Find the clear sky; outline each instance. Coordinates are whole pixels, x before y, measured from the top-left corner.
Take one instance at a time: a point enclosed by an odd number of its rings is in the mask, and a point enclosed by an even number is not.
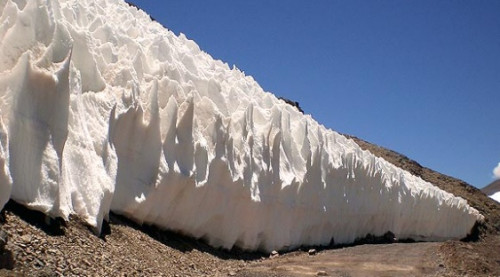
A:
[[[483,187],[493,180],[492,170],[500,161],[500,0],[443,1],[375,0],[358,1],[314,0],[249,1],[219,0],[204,1],[178,0],[159,1],[145,0],[131,0],[175,34],[183,33],[213,57],[235,65],[249,75],[253,76],[266,91],[300,102],[301,107],[322,124],[339,132],[353,135],[404,154],[427,167],[464,180],[478,187]]]

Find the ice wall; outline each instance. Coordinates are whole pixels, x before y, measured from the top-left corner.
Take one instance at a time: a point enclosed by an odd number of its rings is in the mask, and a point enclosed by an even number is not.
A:
[[[325,127],[263,90],[251,77],[211,57],[183,35],[176,36],[143,13],[119,0],[4,0],[0,5],[0,207],[11,198],[31,208],[67,219],[70,214],[80,215],[99,232],[103,220],[111,210],[125,215],[136,221],[174,230],[199,238],[204,238],[213,246],[269,250],[296,247],[303,244],[347,243],[368,234],[381,235],[391,230],[397,237],[436,240],[464,237],[482,216],[462,199],[455,197],[363,150],[352,141]]]

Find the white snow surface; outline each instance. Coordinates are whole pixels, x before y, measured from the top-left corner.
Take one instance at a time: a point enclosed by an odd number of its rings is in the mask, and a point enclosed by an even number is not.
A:
[[[488,196],[498,202],[500,202],[500,191],[497,192],[491,195]]]
[[[149,18],[147,14],[118,0],[1,0],[0,9],[0,209],[9,198],[54,217],[68,218],[71,213],[83,218],[99,232],[103,221],[111,210],[141,223],[147,223],[207,240],[212,246],[228,248],[235,246],[250,250],[290,249],[299,246],[351,242],[368,234],[379,235],[391,230],[397,237],[424,240],[440,240],[465,237],[482,216],[465,201],[363,150],[354,142],[325,127],[263,90],[254,79],[201,51],[197,44],[183,35],[177,36]]]

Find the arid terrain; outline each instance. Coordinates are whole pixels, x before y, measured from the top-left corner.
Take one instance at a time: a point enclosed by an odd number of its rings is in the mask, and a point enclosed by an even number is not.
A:
[[[44,215],[29,210],[11,201],[4,209],[2,224],[8,235],[6,249],[0,258],[0,276],[500,276],[500,204],[487,197],[484,193],[460,180],[441,174],[424,167],[402,155],[352,137],[363,148],[415,174],[447,191],[464,198],[485,216],[485,224],[477,225],[473,233],[463,241],[433,242],[393,242],[392,238],[367,238],[354,245],[306,248],[270,256],[259,253],[247,253],[237,250],[228,251],[211,248],[203,242],[148,226],[140,226],[117,215],[111,215],[104,234],[100,237],[94,235],[80,219],[74,217],[67,223],[55,221],[47,222]]]
[[[499,191],[500,191],[500,179],[498,179],[481,189],[481,191],[487,195],[491,195]]]

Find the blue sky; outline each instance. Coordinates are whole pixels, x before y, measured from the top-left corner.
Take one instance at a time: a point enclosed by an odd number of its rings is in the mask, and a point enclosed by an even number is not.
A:
[[[167,1],[135,0],[134,3],[176,34],[183,33],[215,58],[236,66],[256,79],[266,91],[298,101],[304,110],[322,124],[339,132],[353,135],[404,154],[427,167],[464,180],[481,188],[492,181],[492,170],[500,161],[500,2],[496,0],[411,1],[337,1],[333,0],[299,1],[292,0],[274,1],[255,0],[251,1],[208,1],[172,0]]]

